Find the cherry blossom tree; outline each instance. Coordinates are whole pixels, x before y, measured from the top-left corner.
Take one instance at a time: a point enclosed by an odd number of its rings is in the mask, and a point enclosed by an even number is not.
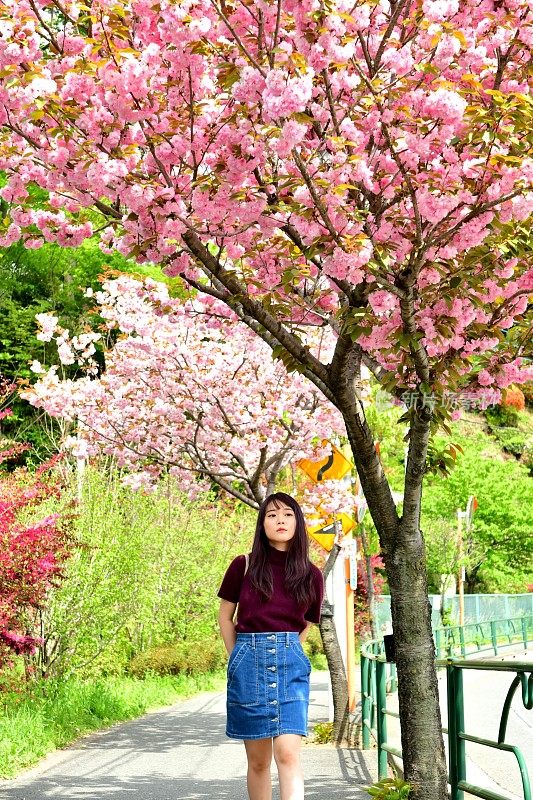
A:
[[[104,246],[143,261],[160,262],[189,286],[224,303],[291,367],[307,377],[343,415],[365,497],[379,534],[391,592],[405,773],[416,800],[445,800],[446,777],[427,593],[424,544],[418,521],[431,432],[459,410],[458,401],[482,403],[530,377],[531,318],[526,309],[533,286],[528,224],[533,206],[532,101],[529,80],[533,34],[532,11],[528,0],[252,0],[91,0],[3,0],[0,61],[4,82],[0,118],[3,129],[0,166],[5,172],[3,245],[21,239],[31,248],[45,240],[71,246],[96,233]],[[398,512],[376,451],[359,389],[361,363],[369,367],[385,389],[406,401],[409,432],[403,507]],[[337,335],[334,356],[325,359],[308,346],[301,331],[309,323],[329,328]],[[49,192],[48,206],[34,210],[27,190],[33,182]]]
[[[46,371],[37,361],[31,367],[41,378],[21,395],[50,415],[77,422],[65,443],[79,459],[98,454],[112,455],[120,467],[126,467],[125,482],[135,487],[149,487],[166,469],[192,496],[212,483],[256,509],[267,494],[274,491],[278,472],[294,460],[323,453],[322,441],[345,432],[342,416],[307,379],[295,373],[289,376],[281,361],[272,361],[270,348],[218,300],[182,302],[169,296],[166,284],[124,276],[104,282],[102,290],[95,293],[96,309],[104,322],[104,332],[90,331],[71,338],[52,314],[39,314],[39,340],[55,341],[62,366],[80,365],[83,374],[73,379],[60,374],[56,365]],[[99,377],[94,343],[106,336],[111,330],[116,341],[105,353],[105,371]],[[332,346],[322,331],[313,337],[317,348]]]
[[[106,281],[95,297],[99,316],[104,319],[104,333],[92,331],[71,338],[53,314],[38,314],[39,340],[55,342],[62,368],[81,367],[81,375],[74,379],[61,375],[56,365],[46,371],[37,360],[31,366],[40,379],[20,394],[33,405],[75,425],[64,443],[80,459],[103,453],[111,456],[126,470],[124,481],[135,487],[150,487],[165,469],[193,496],[211,482],[256,509],[267,494],[275,490],[278,472],[291,461],[328,452],[322,442],[344,431],[342,416],[305,377],[288,374],[281,361],[273,362],[269,347],[219,301],[184,303],[170,297],[165,284],[125,276]],[[334,703],[334,737],[339,743],[349,741],[347,681],[333,619],[324,614],[320,627],[330,671]],[[336,481],[328,481],[329,491],[306,492],[305,503],[312,513],[320,506],[326,514],[338,509],[340,502],[349,513],[353,508],[353,494],[344,492],[332,504]],[[107,339],[106,330],[116,341],[105,353],[105,372],[99,376],[94,343]],[[333,344],[324,329],[307,337],[321,353]],[[335,548],[329,567],[339,551]]]

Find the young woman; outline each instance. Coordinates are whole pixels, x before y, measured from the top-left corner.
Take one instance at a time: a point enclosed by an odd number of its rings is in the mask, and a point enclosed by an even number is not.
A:
[[[234,559],[227,570],[218,594],[221,599],[219,621],[222,636],[229,655],[227,690],[227,719],[226,734],[230,737],[244,740],[248,762],[247,785],[250,800],[272,800],[271,763],[273,754],[278,770],[281,800],[303,800],[304,784],[300,761],[301,736],[307,736],[310,664],[301,646],[312,623],[319,623],[323,591],[322,573],[309,561],[307,536],[303,514],[297,502],[287,494],[279,492],[267,497],[259,511],[253,545],[249,557],[242,555]]]

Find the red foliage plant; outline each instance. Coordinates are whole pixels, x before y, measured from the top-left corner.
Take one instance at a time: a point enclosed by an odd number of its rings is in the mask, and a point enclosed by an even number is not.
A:
[[[11,472],[0,472],[0,669],[12,665],[12,656],[32,654],[40,643],[40,638],[35,634],[31,620],[31,612],[44,606],[49,589],[58,583],[62,576],[62,567],[72,550],[72,540],[63,519],[57,513],[30,522],[21,520],[22,515],[27,517],[30,510],[38,507],[43,501],[60,493],[60,480],[51,473],[57,459],[52,459],[33,474],[23,467]],[[3,447],[0,441],[0,464],[19,455],[22,445]]]
[[[502,401],[502,406],[514,408],[519,411],[523,411],[525,408],[525,396],[522,390],[514,385],[512,385],[506,389]]]

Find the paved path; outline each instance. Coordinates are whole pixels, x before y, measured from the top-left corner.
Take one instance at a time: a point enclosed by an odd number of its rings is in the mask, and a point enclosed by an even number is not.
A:
[[[242,743],[225,737],[225,693],[207,693],[158,712],[153,712],[141,718],[86,737],[68,749],[54,753],[36,768],[11,781],[0,781],[0,800],[45,800],[59,798],[63,800],[246,800],[245,778],[246,762]],[[306,743],[303,748],[303,762],[306,779],[306,800],[369,800],[364,788],[376,780],[376,751],[341,750],[331,746]],[[310,725],[327,720],[327,672],[312,672]],[[280,798],[276,787],[273,798]]]
[[[207,693],[187,701],[87,737],[67,749],[52,754],[36,768],[11,781],[0,781],[0,800],[196,800],[246,800],[245,780],[246,762],[242,743],[225,737],[225,693]],[[306,779],[306,800],[369,800],[364,788],[376,780],[376,751],[343,750],[324,745],[314,745],[307,741],[303,748],[303,762]],[[489,738],[496,738],[503,700],[510,682],[509,675],[467,670],[464,674],[466,709],[466,728],[468,732]],[[522,797],[518,771],[513,757],[471,744],[467,746],[467,777],[472,782],[508,795],[511,800]],[[525,710],[517,692],[509,717],[507,741],[520,745],[533,776],[533,714]],[[312,672],[310,726],[328,719],[327,672]],[[443,722],[446,726],[445,674],[440,672],[439,682]],[[388,720],[390,741],[399,747],[399,729],[393,719]],[[279,800],[274,767],[274,800]],[[388,697],[388,704],[394,708],[394,697]]]

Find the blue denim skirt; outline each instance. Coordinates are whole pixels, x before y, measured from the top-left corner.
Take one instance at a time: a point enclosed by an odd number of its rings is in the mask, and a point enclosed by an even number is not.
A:
[[[230,655],[227,672],[227,720],[226,733],[228,737],[239,739],[254,739],[269,738],[289,733],[307,736],[309,697],[309,680],[311,665],[303,650],[297,632],[238,633],[235,646]]]

